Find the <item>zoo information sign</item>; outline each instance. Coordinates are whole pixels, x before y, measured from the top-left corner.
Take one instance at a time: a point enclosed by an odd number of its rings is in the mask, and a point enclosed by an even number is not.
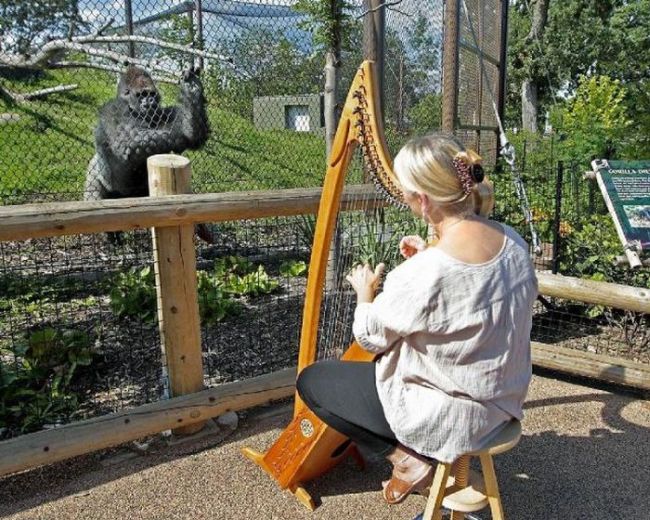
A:
[[[650,251],[650,161],[636,161],[632,162],[600,160],[592,163],[598,183],[610,213],[613,218],[618,234],[626,250],[626,254],[632,266],[641,265],[639,257],[642,253]]]

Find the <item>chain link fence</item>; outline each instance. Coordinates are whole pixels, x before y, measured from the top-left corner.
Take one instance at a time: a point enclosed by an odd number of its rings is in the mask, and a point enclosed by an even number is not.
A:
[[[19,60],[44,50],[47,40],[61,41],[62,48],[37,67],[3,68],[0,131],[0,199],[3,204],[80,199],[120,197],[146,194],[145,158],[153,153],[186,153],[192,160],[195,192],[320,186],[325,165],[323,82],[324,51],[307,24],[311,18],[292,1],[243,2],[226,0],[208,1],[141,0],[106,2],[81,0],[75,13],[57,13],[40,13],[40,31],[27,27],[7,27],[3,50]],[[387,131],[394,150],[410,135],[439,128],[442,24],[442,0],[405,1],[387,10],[385,37],[385,103]],[[343,44],[338,97],[342,100],[363,56],[363,2],[354,1],[344,13],[350,35]],[[135,72],[118,82],[127,61],[148,73]],[[24,99],[47,88],[62,89],[54,92]],[[203,53],[194,55],[178,50],[189,46]],[[196,67],[204,68],[198,79],[188,73]],[[69,43],[86,50],[77,53],[65,46]],[[125,42],[123,37],[131,35],[136,41]],[[200,89],[205,97],[204,109]]]

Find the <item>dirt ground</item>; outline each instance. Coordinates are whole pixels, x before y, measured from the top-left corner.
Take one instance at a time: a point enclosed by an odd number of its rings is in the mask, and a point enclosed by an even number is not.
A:
[[[214,430],[208,435],[170,446],[156,438],[146,451],[131,445],[16,475],[0,480],[0,514],[4,518],[20,520],[53,519],[108,520],[125,519],[209,519],[213,520],[260,519],[410,520],[424,508],[424,497],[410,496],[403,505],[390,507],[381,501],[380,481],[388,475],[388,465],[375,461],[363,472],[347,462],[307,487],[321,506],[311,514],[239,452],[245,445],[260,450],[268,448],[289,420],[290,408],[286,404],[260,408],[241,415],[239,427],[232,432]],[[496,458],[497,471],[507,517],[511,520],[586,519],[590,520],[647,519],[650,508],[650,402],[630,394],[585,385],[584,381],[558,380],[545,373],[535,375],[527,401],[523,437],[517,448]],[[479,516],[487,520],[490,515],[483,511]]]

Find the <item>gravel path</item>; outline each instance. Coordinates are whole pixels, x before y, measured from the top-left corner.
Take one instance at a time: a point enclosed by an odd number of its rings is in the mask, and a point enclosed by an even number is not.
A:
[[[285,405],[258,409],[243,416],[238,429],[228,436],[217,433],[169,447],[158,440],[143,456],[123,447],[0,480],[0,516],[17,520],[56,519],[156,519],[265,520],[269,519],[404,520],[413,518],[423,508],[424,498],[413,495],[401,506],[389,507],[382,502],[379,493],[381,479],[386,477],[388,468],[384,463],[376,463],[363,473],[350,464],[344,464],[308,487],[323,504],[312,514],[307,511],[239,453],[240,447],[247,446],[262,450],[269,446],[289,419],[290,409]],[[650,479],[650,402],[630,396],[536,375],[530,391],[524,423],[524,437],[517,448],[495,459],[506,512],[510,520],[587,519],[591,520],[634,519],[648,518]]]

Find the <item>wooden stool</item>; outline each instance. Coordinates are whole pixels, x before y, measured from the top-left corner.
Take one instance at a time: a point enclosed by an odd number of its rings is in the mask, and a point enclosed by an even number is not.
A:
[[[517,420],[512,420],[488,446],[479,451],[466,454],[460,457],[453,463],[439,463],[437,467],[424,514],[422,520],[440,520],[442,516],[441,506],[451,510],[451,520],[464,520],[464,513],[479,511],[489,505],[491,510],[493,520],[505,520],[494,467],[492,456],[505,452],[517,445],[521,436],[521,423]],[[471,456],[479,456],[483,476],[469,469]]]

